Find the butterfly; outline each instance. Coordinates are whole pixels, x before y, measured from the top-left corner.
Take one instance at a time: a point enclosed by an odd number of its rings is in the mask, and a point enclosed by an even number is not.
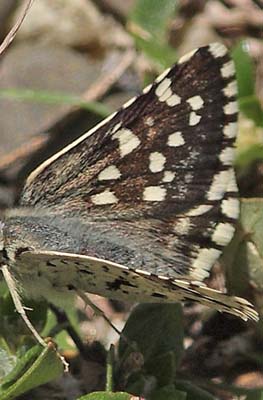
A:
[[[238,190],[233,169],[234,145],[237,129],[237,87],[233,62],[222,44],[214,43],[195,50],[181,58],[173,67],[165,71],[137,97],[130,100],[115,113],[44,162],[30,174],[24,185],[17,207],[7,212],[0,226],[0,264],[3,271],[8,271],[16,290],[33,298],[44,298],[61,306],[72,301],[72,295],[81,290],[111,298],[142,302],[194,301],[243,318],[257,319],[257,313],[246,299],[229,296],[206,286],[202,281],[209,276],[209,271],[233,236],[239,212]]]

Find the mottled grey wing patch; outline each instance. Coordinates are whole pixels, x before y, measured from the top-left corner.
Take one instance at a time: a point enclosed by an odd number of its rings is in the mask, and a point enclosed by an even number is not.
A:
[[[224,46],[218,43],[202,47],[181,58],[177,64],[157,78],[153,84],[144,89],[142,95],[129,101],[117,112],[38,167],[28,178],[20,200],[20,206],[47,209],[49,213],[59,214],[66,218],[70,216],[80,216],[85,220],[115,221],[116,232],[121,231],[124,221],[129,223],[130,232],[137,231],[136,243],[140,243],[140,236],[144,235],[146,225],[154,230],[154,235],[176,261],[166,276],[173,277],[179,273],[200,280],[208,276],[209,270],[233,236],[235,223],[239,213],[235,175],[232,167],[237,117],[236,86],[234,66]],[[155,240],[149,240],[145,251],[151,252],[155,245]]]
[[[250,303],[243,299],[236,297],[231,297],[207,287],[201,282],[184,279],[170,279],[154,275],[141,270],[133,270],[119,264],[92,257],[56,252],[24,252],[17,257],[17,264],[23,267],[23,284],[26,290],[28,286],[33,296],[38,297],[42,294],[46,299],[48,294],[52,302],[52,294],[56,298],[60,295],[64,298],[68,292],[76,289],[103,295],[112,298],[141,302],[157,302],[194,301],[235,315],[245,319],[257,319],[257,314]],[[41,285],[41,293],[38,289],[38,282],[42,280]]]

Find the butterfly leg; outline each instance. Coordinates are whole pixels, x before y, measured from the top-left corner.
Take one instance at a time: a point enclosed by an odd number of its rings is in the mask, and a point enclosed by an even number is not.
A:
[[[26,325],[32,333],[39,344],[44,347],[48,347],[48,342],[45,341],[39,334],[32,324],[27,316],[26,311],[25,312],[26,308],[23,305],[18,291],[16,283],[14,279],[10,273],[7,266],[2,264],[1,268],[3,275],[9,290],[15,306],[16,310],[20,315]],[[64,367],[65,372],[67,372],[69,368],[69,366],[64,357],[57,353]]]
[[[1,268],[4,278],[8,287],[15,306],[16,310],[21,316],[27,326],[34,336],[38,342],[40,344],[44,347],[47,347],[47,344],[39,334],[32,324],[28,318],[26,313],[25,308],[22,303],[20,296],[18,292],[16,283],[14,279],[10,273],[7,266],[3,265]]]
[[[82,290],[76,289],[75,290],[76,292],[79,297],[84,301],[85,305],[89,305],[94,311],[97,315],[102,316],[104,319],[116,333],[117,333],[120,337],[121,333],[112,323],[102,310],[94,304]]]

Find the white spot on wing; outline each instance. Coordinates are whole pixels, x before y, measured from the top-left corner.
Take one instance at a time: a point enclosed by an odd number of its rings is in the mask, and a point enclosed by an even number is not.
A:
[[[187,100],[186,100],[190,105],[193,110],[198,110],[202,108],[204,104],[204,102],[202,98],[198,95],[192,97]]]
[[[100,180],[107,180],[118,179],[121,175],[120,171],[119,170],[116,166],[110,166],[108,167],[107,167],[99,173],[98,178]]]
[[[118,123],[114,126],[113,127],[111,131],[112,134],[116,132],[118,129],[119,131],[120,126],[121,128],[121,123]]]
[[[191,112],[190,115],[189,120],[189,124],[190,126],[194,126],[198,124],[200,122],[201,118],[202,117],[198,115],[194,112]]]
[[[223,128],[223,132],[225,136],[225,137],[230,138],[235,138],[237,134],[237,123],[235,122],[231,122],[229,123]]]
[[[223,65],[221,69],[221,74],[223,78],[228,78],[234,75],[235,73],[234,61],[230,60]]]
[[[234,102],[230,102],[224,106],[224,110],[225,114],[229,115],[234,114],[238,112],[238,105],[236,101],[232,101]]]
[[[232,238],[234,234],[235,229],[234,226],[229,223],[219,223],[216,227],[214,232],[212,236],[212,241],[217,244],[222,246],[226,246],[230,241]]]
[[[224,91],[224,93],[227,97],[236,96],[238,91],[237,84],[236,80],[235,80],[231,82],[224,88],[223,93]]]
[[[167,102],[168,99],[172,96],[172,92],[170,88],[167,88],[165,92],[159,97],[159,101],[163,102]]]
[[[186,142],[185,141],[182,135],[182,132],[177,131],[169,135],[168,140],[168,146],[173,147],[177,147],[182,145]]]
[[[147,271],[139,269],[135,269],[135,272],[139,273],[140,275],[151,276],[151,273]]]
[[[166,189],[163,188],[159,186],[149,186],[144,189],[143,196],[143,200],[148,201],[162,201],[165,199],[166,195]]]
[[[150,127],[152,127],[154,124],[154,120],[152,116],[147,116],[145,119],[145,124]]]
[[[219,173],[214,176],[212,183],[207,194],[208,201],[209,200],[221,200],[228,188],[228,187],[231,181],[234,177],[232,174],[233,169],[231,169],[224,171],[220,171]]]
[[[168,98],[167,98],[166,102],[168,106],[172,107],[181,103],[181,98],[177,94],[173,94]]]
[[[227,186],[227,190],[225,191],[230,192],[238,192],[238,189],[235,176],[234,170],[232,167],[229,171],[229,178]]]
[[[235,198],[229,198],[223,200],[221,206],[222,213],[226,216],[230,218],[236,219],[238,218],[240,209],[239,204],[239,200]]]
[[[162,171],[164,168],[164,167],[166,160],[162,153],[158,152],[154,152],[150,154],[149,159],[150,160],[149,169],[154,173]]]
[[[181,99],[178,95],[173,93],[170,86],[171,86],[171,80],[167,78],[165,78],[157,87],[155,91],[156,94],[161,102],[166,102],[168,106],[174,106],[181,103]]]
[[[209,271],[219,257],[221,253],[221,251],[217,249],[211,248],[202,248],[204,249],[200,249],[195,260],[193,261],[192,270],[192,276],[194,273],[194,276],[198,279],[202,280],[208,276],[209,274],[208,270]]]
[[[231,165],[233,164],[234,156],[234,148],[232,147],[227,147],[223,149],[219,156],[219,158],[223,165]]]
[[[171,84],[171,80],[167,78],[166,78],[156,87],[155,92],[155,94],[160,98],[167,90],[170,86]]]
[[[187,212],[187,216],[199,216],[204,214],[211,210],[213,206],[211,205],[201,205],[195,208],[194,208]]]
[[[219,200],[223,198],[225,192],[230,191],[235,187],[236,187],[236,183],[233,169],[231,167],[231,169],[223,171],[221,171],[217,174],[214,177],[212,183],[208,192],[207,195],[208,200]]]
[[[125,128],[123,128],[116,132],[113,136],[113,138],[115,138],[119,140],[119,148],[121,156],[122,157],[130,153],[136,148],[139,146],[140,142],[139,138],[130,130]]]
[[[185,281],[180,279],[181,280],[176,279],[175,278],[174,283],[181,287],[188,289],[190,285],[190,282]]]
[[[172,171],[164,171],[164,175],[162,179],[162,182],[172,182],[175,176],[175,173]]]
[[[180,235],[187,235],[189,232],[191,228],[191,222],[190,218],[185,217],[181,217],[176,220],[176,223],[174,229],[175,232]]]
[[[223,45],[220,43],[213,43],[209,45],[209,50],[212,55],[216,58],[225,56],[228,52],[227,48]]]
[[[114,193],[113,193],[109,190],[107,189],[99,194],[93,195],[91,197],[92,202],[96,205],[100,205],[113,204],[118,202],[118,200]]]

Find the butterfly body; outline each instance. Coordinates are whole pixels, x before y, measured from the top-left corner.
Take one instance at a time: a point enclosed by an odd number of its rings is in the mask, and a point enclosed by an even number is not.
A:
[[[203,47],[182,58],[175,66],[165,72],[137,98],[129,101],[117,112],[43,163],[28,177],[21,195],[17,209],[7,213],[2,226],[3,258],[10,271],[26,292],[48,298],[67,297],[66,293],[79,289],[111,297],[134,301],[161,301],[194,300],[246,318],[255,318],[255,313],[245,300],[228,297],[205,286],[201,282],[209,273],[210,269],[234,234],[234,225],[239,213],[238,191],[232,164],[237,119],[236,86],[234,67],[224,46],[216,43]]]
[[[165,248],[163,241],[153,232],[149,233],[146,226],[144,237],[141,231],[138,235],[133,231],[129,231],[129,222],[123,223],[122,230],[116,229],[116,222],[100,221],[87,221],[76,218],[66,218],[50,214],[33,213],[29,210],[17,210],[12,211],[12,215],[6,221],[4,230],[6,257],[13,263],[12,270],[21,286],[25,289],[25,293],[34,297],[48,297],[41,281],[42,277],[46,281],[46,273],[41,273],[38,267],[38,259],[34,263],[28,259],[28,265],[21,265],[21,256],[25,253],[41,251],[59,252],[93,257],[120,264],[134,270],[138,269],[150,274],[158,275],[159,271],[168,277],[173,278],[180,277],[180,270],[172,267],[176,266],[176,253]],[[106,285],[104,282],[102,288],[99,287],[99,282],[104,279],[106,283],[109,277],[103,268],[97,270],[97,287],[89,287],[89,279],[83,271],[84,285],[77,284],[71,275],[71,279],[65,270],[63,273],[51,267],[53,278],[55,271],[59,277],[65,275],[68,279],[65,284],[53,282],[49,277],[50,283],[63,290],[73,286],[77,287],[84,286],[86,291],[91,292],[95,291],[102,295],[106,295]],[[42,290],[37,290],[36,294],[32,294],[32,289],[27,288],[28,284],[24,281],[30,282],[35,290],[37,280]]]

